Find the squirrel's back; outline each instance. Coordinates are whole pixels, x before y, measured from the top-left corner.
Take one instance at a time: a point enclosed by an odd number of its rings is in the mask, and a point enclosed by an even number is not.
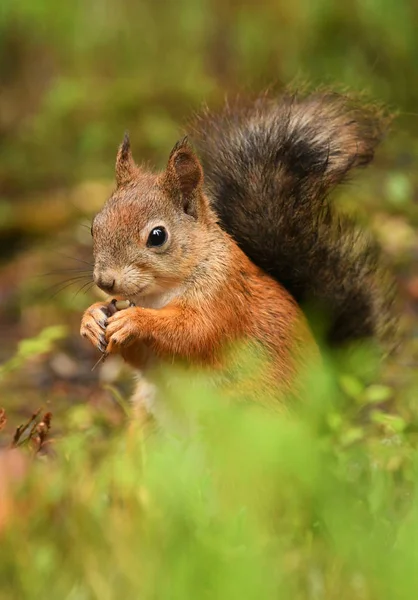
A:
[[[221,224],[233,237],[252,261],[284,285],[297,301],[321,309],[329,320],[327,335],[329,342],[343,343],[365,338],[374,338],[384,342],[392,339],[396,320],[393,313],[394,294],[391,279],[382,265],[379,249],[371,237],[346,216],[338,214],[327,198],[335,186],[345,180],[351,169],[366,166],[372,159],[385,130],[386,120],[377,108],[360,104],[351,98],[332,93],[318,93],[309,96],[285,95],[280,98],[261,97],[248,104],[229,104],[219,113],[205,112],[194,121],[191,138],[201,157],[208,189]]]

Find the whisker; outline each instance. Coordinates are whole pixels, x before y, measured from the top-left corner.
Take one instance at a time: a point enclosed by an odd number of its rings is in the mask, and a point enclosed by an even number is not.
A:
[[[74,257],[69,256],[59,252],[57,252],[57,254],[65,258],[76,261],[82,263],[86,264],[91,267],[95,266],[93,264],[93,263]]]
[[[68,283],[55,292],[49,299],[51,300],[52,299],[58,294],[60,293],[72,285],[76,284],[78,282],[76,281],[70,281],[72,282]]]
[[[92,285],[94,285],[94,282],[89,281],[87,282],[81,286],[79,290],[74,294],[73,299],[75,299],[80,292],[85,288],[91,284]]]
[[[39,277],[63,274],[70,273],[88,274],[93,273],[91,269],[61,269],[63,270],[59,270],[51,271],[46,273],[34,275],[31,277]]]
[[[55,283],[50,286],[47,288],[45,289],[50,289],[56,286],[70,282],[73,282],[78,281],[83,279],[87,279],[88,276],[86,275],[78,275]]]
[[[62,281],[58,282],[52,285],[45,288],[39,292],[39,297],[43,297],[50,292],[56,290],[52,297],[53,297],[60,292],[71,285],[75,284],[81,280],[86,279],[88,276],[80,276],[72,278]]]
[[[94,287],[95,283],[96,282],[91,282],[91,283],[90,287],[86,287],[88,288],[84,290],[83,293],[85,294],[87,293]]]

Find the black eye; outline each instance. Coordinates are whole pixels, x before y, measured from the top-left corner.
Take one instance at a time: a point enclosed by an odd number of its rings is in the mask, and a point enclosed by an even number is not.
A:
[[[166,241],[168,236],[167,232],[164,227],[158,226],[151,231],[148,237],[147,244],[148,247],[159,247],[163,245]]]

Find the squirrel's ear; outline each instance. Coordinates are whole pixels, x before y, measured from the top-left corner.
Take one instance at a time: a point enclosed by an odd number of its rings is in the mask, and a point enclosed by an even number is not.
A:
[[[197,157],[189,143],[186,137],[175,145],[170,155],[167,168],[166,175],[167,182],[172,186],[177,188],[181,195],[185,211],[189,214],[196,217],[198,211],[199,193],[203,180],[203,169]]]
[[[126,131],[123,141],[118,150],[115,170],[117,186],[119,186],[129,182],[134,178],[137,173],[138,169],[132,156],[129,136]]]

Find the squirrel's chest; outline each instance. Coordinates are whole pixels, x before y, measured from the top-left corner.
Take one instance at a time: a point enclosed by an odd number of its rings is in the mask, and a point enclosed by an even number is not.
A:
[[[206,384],[215,389],[223,386],[227,379],[224,371],[211,365],[201,365],[197,366],[193,363],[188,364],[181,360],[177,361],[172,357],[169,362],[159,357],[148,347],[144,345],[141,363],[134,364],[136,385],[131,400],[133,406],[134,414],[141,414],[145,413],[154,418],[161,426],[178,423],[178,415],[175,407],[179,392],[184,384],[185,376],[189,386],[196,382],[196,394],[201,390],[201,379],[198,375],[204,375]],[[190,377],[187,376],[190,368]]]
[[[136,383],[134,392],[131,400],[133,407],[134,413],[143,414],[144,412],[153,418],[161,425],[172,421],[173,417],[173,412],[170,408],[170,403],[169,399],[175,386],[174,376],[170,376],[171,370],[168,373],[163,364],[164,361],[155,354],[149,347],[144,344],[142,350],[141,362],[135,365],[135,375]]]

